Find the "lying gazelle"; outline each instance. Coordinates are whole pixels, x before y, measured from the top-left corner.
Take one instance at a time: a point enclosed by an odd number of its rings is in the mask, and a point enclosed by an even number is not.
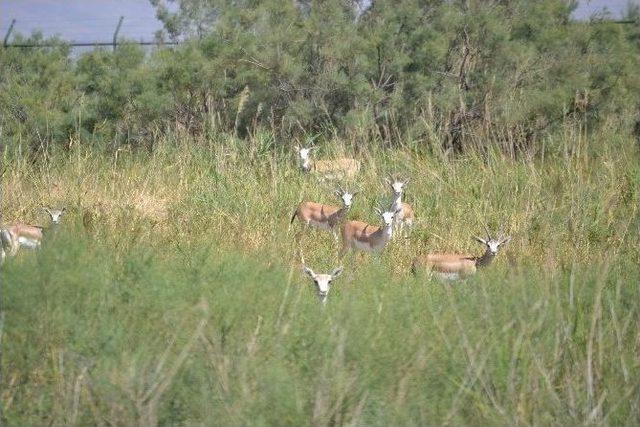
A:
[[[331,231],[337,240],[337,233],[336,229],[339,224],[342,223],[353,202],[353,198],[358,192],[351,193],[339,187],[335,192],[336,196],[340,198],[342,202],[342,207],[338,207],[331,205],[322,204],[314,202],[301,202],[291,218],[291,224],[297,216],[301,222],[307,226],[313,226],[325,230]]]
[[[43,231],[45,227],[41,226],[21,224],[17,223],[9,226],[2,231],[2,240],[4,245],[7,239],[8,254],[14,257],[21,246],[29,249],[37,249],[41,244],[43,236]],[[43,207],[43,210],[48,213],[53,227],[59,224],[63,213],[65,212],[66,208],[58,209],[52,209]]]
[[[361,164],[358,160],[351,158],[339,158],[328,160],[310,160],[310,151],[318,147],[303,147],[295,146],[299,156],[302,170],[308,173],[316,173],[326,179],[336,179],[353,178],[359,171]]]
[[[483,255],[479,257],[457,254],[429,254],[417,257],[413,260],[412,267],[413,274],[417,274],[418,270],[425,269],[439,278],[445,280],[454,280],[463,279],[475,274],[478,268],[488,266],[497,254],[500,247],[510,241],[512,237],[502,235],[498,238],[492,238],[486,226],[487,240],[473,235],[474,239],[486,246],[486,249]]]
[[[395,178],[390,177],[384,179],[391,188],[393,192],[393,202],[390,208],[393,211],[399,211],[395,218],[396,228],[398,235],[402,232],[404,225],[411,227],[415,217],[413,209],[410,204],[401,201],[405,189],[410,179],[404,180],[405,181]]]
[[[339,256],[342,257],[351,249],[356,249],[369,252],[381,250],[391,240],[393,233],[393,225],[395,216],[399,213],[399,210],[388,210],[384,212],[377,208],[376,211],[381,217],[383,222],[382,226],[376,226],[360,221],[349,221],[345,222],[342,228],[342,237],[343,245]]]
[[[325,305],[332,281],[340,275],[343,271],[343,267],[341,266],[335,269],[329,274],[317,274],[310,268],[305,265],[303,268],[305,273],[314,281],[318,295],[322,303]]]

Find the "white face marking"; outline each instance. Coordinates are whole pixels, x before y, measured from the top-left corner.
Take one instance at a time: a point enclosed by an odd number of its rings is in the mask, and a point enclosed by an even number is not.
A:
[[[497,253],[500,246],[500,242],[492,239],[487,242],[487,247],[490,252],[495,255]]]
[[[299,151],[300,158],[304,161],[309,160],[309,154],[311,149],[309,148],[300,148]]]
[[[61,219],[61,217],[64,212],[65,208],[59,209],[51,209],[45,208],[45,210],[49,215],[53,224],[59,224]]]
[[[354,195],[348,192],[346,192],[341,195],[341,198],[345,207],[350,207],[352,204]]]
[[[391,212],[387,211],[388,212],[383,212],[382,215],[381,214],[385,226],[389,227],[390,226],[393,224],[393,221],[396,214],[395,212]]]
[[[325,302],[330,289],[331,282],[342,273],[343,267],[336,268],[331,274],[317,274],[313,272],[310,268],[304,266],[304,270],[312,279],[316,287],[317,293],[321,300]]]
[[[395,195],[397,196],[402,194],[404,190],[405,183],[400,181],[396,181],[392,183],[391,186]]]

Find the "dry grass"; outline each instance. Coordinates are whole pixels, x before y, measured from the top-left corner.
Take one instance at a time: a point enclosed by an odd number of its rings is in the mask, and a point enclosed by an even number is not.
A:
[[[640,419],[638,342],[640,234],[640,167],[632,144],[622,150],[554,161],[514,161],[493,153],[448,159],[404,150],[367,152],[357,182],[340,184],[360,189],[349,217],[377,223],[373,207],[390,199],[383,177],[392,172],[412,177],[406,196],[419,217],[408,239],[394,239],[381,255],[353,254],[344,259],[345,272],[334,284],[325,310],[320,308],[307,279],[299,273],[299,250],[314,269],[324,271],[336,266],[339,246],[330,234],[310,229],[297,244],[298,223],[289,224],[292,211],[301,199],[335,204],[334,184],[301,174],[289,148],[269,150],[229,138],[210,145],[180,144],[181,150],[165,145],[153,154],[121,153],[117,161],[78,149],[47,164],[12,163],[2,184],[4,220],[41,221],[40,204],[67,205],[70,210],[60,231],[50,237],[40,253],[23,253],[3,266],[5,337],[1,402],[9,424],[208,424],[212,420],[223,425],[450,424],[636,424]],[[494,230],[502,226],[514,237],[494,264],[467,282],[452,286],[413,278],[407,271],[413,255],[430,251],[481,252],[469,235],[482,233],[484,221]],[[332,150],[321,148],[321,157],[352,152],[347,143]]]

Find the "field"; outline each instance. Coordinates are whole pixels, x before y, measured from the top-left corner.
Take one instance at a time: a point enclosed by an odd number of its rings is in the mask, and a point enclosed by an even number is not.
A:
[[[292,147],[265,136],[248,141],[226,137],[195,141],[173,134],[152,153],[119,150],[113,157],[77,144],[33,163],[13,152],[5,152],[2,197],[3,222],[45,223],[41,205],[68,206],[59,229],[49,231],[39,252],[23,251],[2,266],[2,415],[7,425],[221,425],[638,425],[640,419],[640,163],[633,141],[567,135],[565,141],[553,141],[559,154],[545,158],[515,160],[490,150],[454,156],[418,150],[411,146],[390,150],[357,151],[345,141],[329,141],[318,150],[319,159],[347,153],[363,160],[363,168],[355,182],[340,184],[359,191],[349,217],[377,223],[374,207],[390,200],[383,177],[392,172],[411,178],[406,197],[419,217],[408,238],[394,239],[381,255],[349,254],[343,261],[346,270],[334,283],[326,305],[320,305],[310,280],[302,274],[299,253],[315,271],[327,272],[339,265],[338,246],[329,233],[310,230],[297,242],[301,224],[288,224],[296,205],[303,199],[335,204],[334,185],[298,171]],[[482,253],[470,235],[483,233],[484,221],[494,231],[502,226],[514,237],[491,265],[466,281],[449,284],[409,273],[413,256],[435,250]]]

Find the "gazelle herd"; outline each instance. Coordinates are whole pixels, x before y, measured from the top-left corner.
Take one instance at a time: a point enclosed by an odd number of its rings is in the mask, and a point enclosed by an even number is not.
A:
[[[384,180],[391,190],[391,202],[387,208],[375,208],[380,220],[379,224],[371,224],[358,220],[347,218],[358,191],[348,191],[338,187],[334,194],[340,199],[341,206],[330,205],[311,201],[300,202],[290,219],[292,224],[297,217],[306,230],[309,226],[331,232],[336,240],[341,236],[342,246],[338,256],[341,260],[351,250],[370,252],[381,252],[396,235],[400,236],[406,227],[411,228],[415,221],[415,214],[411,205],[402,200],[410,179],[389,176]],[[429,253],[415,257],[411,269],[414,274],[424,271],[431,275],[444,280],[453,280],[464,279],[476,273],[477,269],[489,265],[501,247],[510,241],[512,237],[501,234],[493,238],[485,225],[486,238],[473,237],[486,248],[482,256],[476,256],[447,253]],[[20,248],[36,249],[40,247],[47,228],[58,226],[66,208],[54,209],[43,207],[50,219],[51,226],[47,227],[18,223],[12,224],[0,229],[0,264],[4,261],[6,255],[15,256]],[[340,158],[329,160],[310,160],[310,154],[313,147],[296,147],[303,173],[316,173],[321,179],[353,179],[360,169],[361,162],[352,158]],[[344,271],[341,265],[328,274],[315,273],[302,259],[303,270],[315,283],[320,300],[325,304],[330,287],[331,282]]]
[[[297,217],[306,226],[312,226],[322,230],[331,231],[336,239],[338,227],[342,238],[342,247],[339,253],[340,260],[352,249],[368,252],[382,251],[395,236],[401,236],[406,227],[410,228],[414,225],[415,214],[411,205],[402,200],[409,180],[390,176],[385,178],[385,182],[391,189],[392,196],[390,205],[385,209],[375,208],[381,222],[377,225],[357,220],[347,219],[356,192],[351,193],[339,187],[335,194],[342,200],[342,207],[307,201],[299,204],[291,219],[292,224]],[[453,280],[464,279],[476,273],[477,269],[489,265],[497,254],[501,246],[509,242],[512,238],[501,234],[498,238],[492,237],[485,225],[486,239],[474,236],[475,239],[486,247],[484,254],[479,257],[468,255],[449,253],[430,253],[415,257],[411,269],[415,275],[422,271],[443,280]],[[296,147],[303,172],[315,172],[323,179],[354,178],[360,168],[360,161],[349,158],[342,158],[331,160],[313,161],[309,158],[312,148]],[[304,272],[314,280],[320,300],[325,304],[331,281],[343,272],[343,267],[339,267],[329,274],[316,274],[302,260]]]

